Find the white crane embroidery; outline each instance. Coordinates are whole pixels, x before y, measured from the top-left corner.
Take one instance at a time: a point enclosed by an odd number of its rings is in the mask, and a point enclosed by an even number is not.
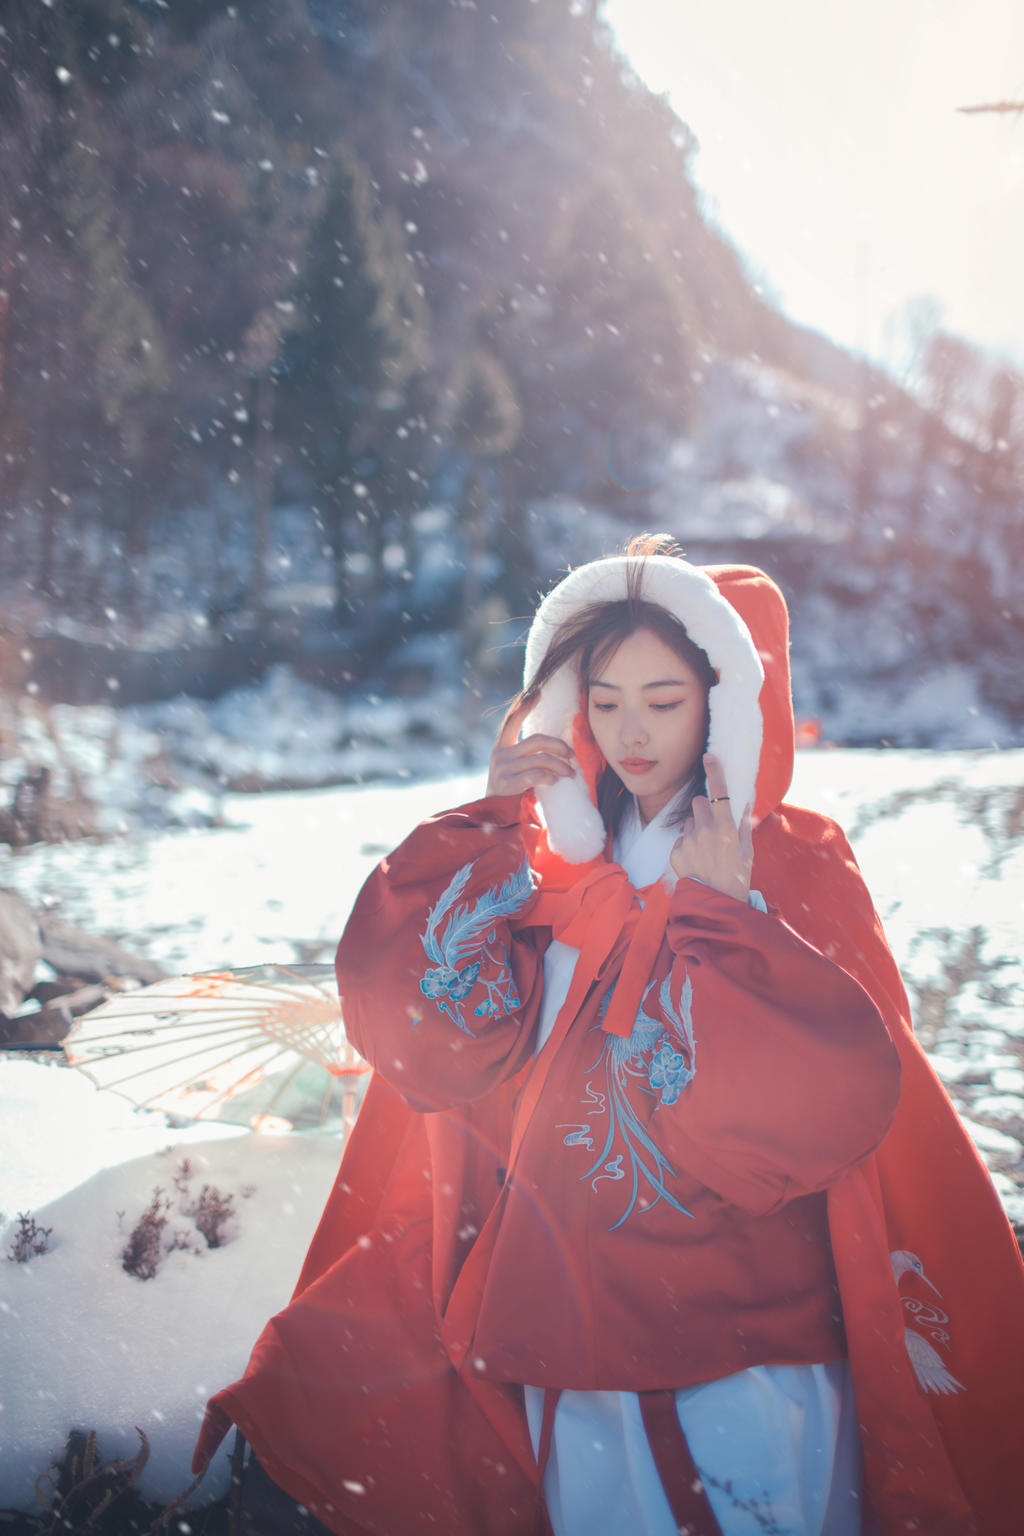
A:
[[[917,1328],[907,1326],[904,1331],[905,1345],[918,1382],[924,1391],[948,1395],[967,1389],[951,1373],[939,1353]],[[901,1299],[904,1308],[919,1324],[925,1327],[931,1339],[948,1347],[950,1338],[943,1326],[949,1322],[949,1317],[940,1307],[904,1295]],[[941,1293],[926,1274],[921,1260],[916,1254],[904,1249],[891,1251],[890,1258],[894,1280],[898,1289],[902,1277],[908,1273],[916,1274],[941,1299]]]

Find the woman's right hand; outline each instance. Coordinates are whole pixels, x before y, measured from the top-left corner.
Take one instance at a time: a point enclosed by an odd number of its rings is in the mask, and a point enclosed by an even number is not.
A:
[[[487,788],[487,796],[520,795],[539,786],[554,784],[560,778],[573,776],[576,760],[569,746],[559,738],[540,734],[530,735],[521,741],[517,739],[522,725],[533,706],[527,703],[514,711],[503,724],[492,753]]]

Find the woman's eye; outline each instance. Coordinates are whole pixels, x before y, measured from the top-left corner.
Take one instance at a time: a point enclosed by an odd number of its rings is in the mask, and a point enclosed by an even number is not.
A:
[[[591,707],[597,712],[611,712],[615,707],[614,703],[606,703],[594,702]]]
[[[678,707],[681,701],[673,701],[668,703],[662,703],[651,705],[655,711],[668,711],[673,710]]]

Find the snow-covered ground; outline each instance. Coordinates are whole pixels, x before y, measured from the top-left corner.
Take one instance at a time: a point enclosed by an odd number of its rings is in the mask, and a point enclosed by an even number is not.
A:
[[[190,1450],[206,1395],[239,1374],[261,1323],[287,1299],[336,1165],[339,1146],[331,1137],[171,1130],[162,1116],[136,1113],[65,1067],[0,1056],[0,1207],[11,1219],[24,1210],[52,1232],[48,1251],[24,1264],[0,1262],[0,1507],[33,1507],[33,1480],[61,1450],[69,1428],[97,1428],[103,1457],[133,1452],[137,1424],[149,1435],[154,1452],[140,1486],[144,1497],[165,1501],[187,1484]],[[992,1171],[1010,1214],[1024,1220],[1024,788],[1024,753],[821,751],[799,754],[792,799],[834,815],[848,830],[912,993],[920,1033]],[[139,833],[117,841],[0,851],[0,882],[96,931],[113,933],[172,970],[329,958],[356,890],[374,861],[424,815],[474,796],[482,782],[476,773],[434,782],[222,796],[219,827]],[[181,1241],[146,1282],[124,1272],[120,1255],[157,1186],[171,1202],[163,1235]],[[187,1210],[205,1183],[233,1196],[233,1213],[222,1247],[207,1248]],[[222,1455],[201,1492],[210,1499],[225,1491],[228,1471]],[[0,1235],[0,1251],[8,1254],[18,1227],[12,1219]],[[194,1164],[189,1181],[180,1176],[183,1156]]]
[[[208,1396],[239,1374],[260,1325],[287,1300],[336,1168],[338,1149],[332,1138],[247,1135],[196,1141],[170,1146],[165,1126],[160,1150],[99,1169],[35,1214],[38,1226],[52,1228],[48,1251],[26,1263],[5,1262],[0,1277],[0,1506],[38,1510],[34,1481],[59,1455],[71,1428],[97,1428],[99,1452],[104,1461],[132,1455],[139,1449],[136,1426],[145,1432],[152,1451],[139,1488],[147,1500],[166,1503],[188,1485],[190,1453]],[[121,1257],[156,1190],[168,1201],[160,1247],[177,1242],[148,1281],[126,1271]],[[222,1246],[209,1247],[188,1212],[206,1185],[233,1202]],[[6,1064],[4,1096],[21,1086],[30,1100],[29,1063]],[[222,1460],[202,1496],[212,1498],[226,1492],[226,1465]],[[80,1095],[60,1093],[66,1112],[85,1108]],[[35,1075],[48,1079],[72,1073],[36,1065]],[[4,1237],[8,1253],[15,1222]]]

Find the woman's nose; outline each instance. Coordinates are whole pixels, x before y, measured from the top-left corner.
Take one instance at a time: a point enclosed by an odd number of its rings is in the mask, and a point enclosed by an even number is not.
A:
[[[628,747],[643,744],[647,739],[647,731],[642,721],[637,716],[626,714],[623,719],[620,732],[620,737],[624,746]]]

